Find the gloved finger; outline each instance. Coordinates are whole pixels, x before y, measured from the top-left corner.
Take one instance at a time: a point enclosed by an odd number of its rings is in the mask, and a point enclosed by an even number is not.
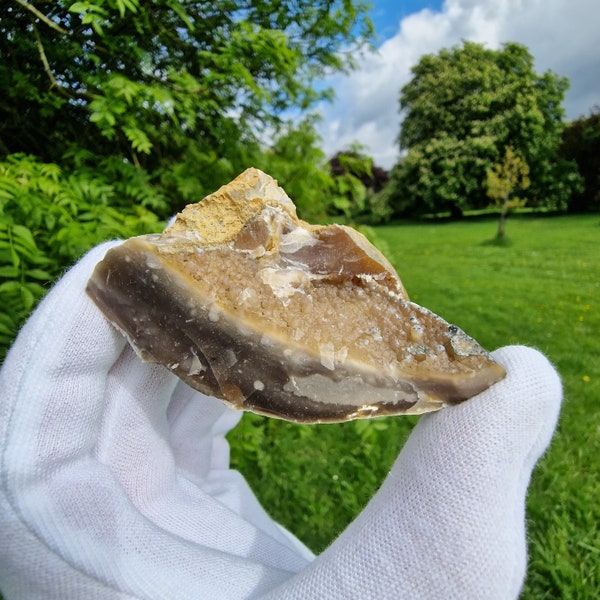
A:
[[[241,412],[230,409],[221,401],[194,391],[187,385],[180,383],[175,390],[167,411],[167,420],[169,429],[170,445],[178,468],[185,472],[187,477],[196,482],[205,480],[209,471],[225,469],[229,468],[229,445],[225,438],[226,434],[238,424],[242,416]]]
[[[305,570],[276,590],[271,597],[280,599],[313,597],[334,598],[515,598],[524,579],[526,560],[525,529],[525,496],[532,469],[550,441],[557,422],[562,395],[560,379],[549,361],[537,351],[521,347],[511,347],[499,350],[494,356],[507,368],[507,378],[467,402],[421,418],[380,490],[361,514],[326,551]]]
[[[110,464],[117,474],[123,470],[126,481],[130,475],[131,463],[136,461],[130,443],[132,436],[136,436],[145,443],[138,443],[137,453],[147,458],[171,456],[179,468],[186,470],[187,476],[196,481],[203,480],[211,469],[229,467],[229,447],[223,436],[240,421],[241,413],[228,409],[222,402],[194,391],[176,378],[165,367],[141,362],[129,347],[125,347],[106,375],[106,400],[102,424],[98,434],[97,453],[100,459]],[[72,343],[94,345],[92,340],[68,340]],[[93,338],[94,328],[87,328],[86,333]],[[82,282],[84,286],[91,273],[85,273]],[[122,443],[128,444],[127,452],[121,447]],[[157,459],[156,464],[164,464],[164,460]],[[156,469],[154,475],[159,476],[160,470]],[[96,309],[96,318],[101,312]]]
[[[126,348],[111,369],[107,378],[105,407],[98,432],[95,453],[96,458],[108,467],[140,511],[148,511],[148,498],[166,497],[173,492],[179,475],[183,473],[188,480],[203,487],[212,471],[229,469],[229,448],[224,435],[240,418],[240,414],[227,408],[222,402],[198,393],[181,382],[160,365],[142,363],[130,348]]]

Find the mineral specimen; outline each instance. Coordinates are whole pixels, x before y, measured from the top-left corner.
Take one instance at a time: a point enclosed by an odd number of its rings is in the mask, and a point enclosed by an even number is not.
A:
[[[335,422],[386,415],[419,414],[468,399],[503,378],[504,371],[478,343],[428,310],[409,301],[399,277],[387,259],[357,231],[341,225],[313,226],[298,219],[294,204],[272,178],[257,169],[250,169],[200,202],[186,207],[163,233],[132,238],[110,250],[96,268],[88,284],[88,293],[101,310],[126,336],[143,360],[162,364],[195,389],[223,400],[231,407],[303,423]]]

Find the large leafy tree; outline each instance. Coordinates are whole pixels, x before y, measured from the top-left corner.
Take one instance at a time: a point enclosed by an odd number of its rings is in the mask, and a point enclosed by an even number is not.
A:
[[[193,194],[201,192],[189,181],[193,177],[210,188],[244,162],[244,148],[254,146],[257,134],[275,131],[282,114],[289,109],[304,109],[330,92],[317,89],[313,83],[327,71],[349,68],[354,54],[370,42],[372,28],[363,0],[153,0],[145,3],[140,0],[9,0],[0,20],[0,158],[17,151],[32,154],[46,161],[65,161],[65,155],[84,151],[96,156],[117,155],[172,183],[176,182]]]
[[[519,155],[529,170],[530,185],[522,196],[530,202],[558,207],[564,206],[578,180],[575,166],[558,159],[558,151],[564,116],[562,105],[569,81],[550,72],[539,75],[533,68],[533,58],[527,48],[517,43],[508,43],[496,51],[472,42],[465,42],[460,46],[442,50],[437,54],[423,56],[412,71],[412,79],[401,89],[400,106],[404,116],[398,143],[406,155],[394,170],[394,203],[398,212],[438,211],[449,210],[459,212],[465,209],[483,207],[489,202],[485,185],[487,174],[494,165],[501,163],[509,146]]]

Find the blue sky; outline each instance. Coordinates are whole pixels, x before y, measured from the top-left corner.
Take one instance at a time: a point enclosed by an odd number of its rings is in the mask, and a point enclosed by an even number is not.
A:
[[[569,78],[571,86],[566,95],[564,106],[567,118],[572,119],[588,114],[594,106],[600,106],[600,0],[372,0],[374,6],[371,14],[378,38],[378,51],[360,59],[359,68],[347,76],[336,75],[324,83],[334,87],[336,97],[335,103],[319,107],[323,118],[320,128],[325,151],[331,155],[355,142],[362,144],[378,165],[389,168],[399,159],[396,139],[400,129],[398,106],[399,90],[410,78],[410,70],[423,54],[437,52],[442,48],[457,45],[465,38],[496,49],[509,40],[527,45],[534,58],[536,71],[542,73],[548,70]]]
[[[397,32],[399,22],[403,18],[409,15],[420,11],[426,9],[439,11],[443,4],[441,0],[409,0],[405,1],[399,0],[372,0],[374,6],[371,16],[375,26],[378,39],[382,42],[391,37]]]

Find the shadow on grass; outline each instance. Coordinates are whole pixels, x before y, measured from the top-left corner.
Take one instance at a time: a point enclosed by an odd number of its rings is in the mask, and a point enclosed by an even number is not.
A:
[[[513,245],[512,239],[506,236],[501,237],[493,237],[495,238],[485,240],[480,243],[481,246],[508,247]]]

